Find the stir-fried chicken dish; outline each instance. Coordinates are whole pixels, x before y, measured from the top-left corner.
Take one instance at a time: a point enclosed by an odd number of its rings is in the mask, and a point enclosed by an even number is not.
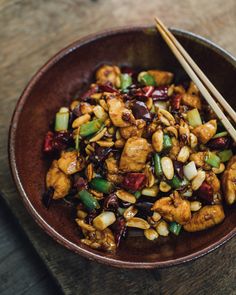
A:
[[[236,200],[236,158],[233,154],[233,143],[227,132],[204,99],[195,84],[190,81],[176,82],[173,72],[150,70],[139,72],[127,67],[103,65],[96,71],[95,81],[86,92],[81,94],[67,106],[62,106],[56,114],[53,128],[46,134],[44,142],[44,152],[50,160],[50,167],[46,176],[46,190],[43,196],[43,203],[47,208],[58,202],[65,202],[70,204],[75,213],[74,221],[78,226],[82,243],[94,249],[109,251],[115,251],[133,228],[139,229],[148,240],[153,241],[161,236],[176,235],[181,237],[181,231],[194,232],[205,230],[223,222],[225,215],[223,206],[232,205]]]

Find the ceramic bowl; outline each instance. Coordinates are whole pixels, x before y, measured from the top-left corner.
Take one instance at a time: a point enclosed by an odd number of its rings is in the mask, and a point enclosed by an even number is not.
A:
[[[92,81],[95,69],[101,64],[105,63],[130,66],[144,69],[152,68],[165,69],[173,72],[179,77],[184,74],[179,64],[155,29],[151,27],[132,27],[105,32],[87,37],[76,42],[63,49],[53,57],[39,70],[26,87],[17,104],[10,128],[9,147],[10,163],[13,177],[24,204],[36,222],[52,237],[59,243],[85,257],[114,266],[128,268],[146,268],[161,267],[179,264],[199,257],[213,250],[234,236],[236,232],[236,207],[226,208],[226,217],[223,223],[209,230],[192,234],[183,232],[179,237],[170,236],[166,238],[160,238],[155,242],[149,241],[142,237],[131,237],[122,242],[119,250],[115,253],[106,253],[91,249],[80,243],[77,227],[71,216],[70,209],[62,204],[52,205],[48,211],[42,204],[41,196],[45,188],[45,177],[49,164],[44,158],[42,151],[43,140],[56,111],[63,105],[68,105],[71,99]],[[177,38],[218,89],[234,108],[236,107],[235,95],[236,91],[236,63],[234,58],[213,43],[191,33],[178,30],[171,30]]]

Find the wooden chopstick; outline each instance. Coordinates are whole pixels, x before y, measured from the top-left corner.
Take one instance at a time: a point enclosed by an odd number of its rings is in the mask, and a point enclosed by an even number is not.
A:
[[[220,108],[202,82],[186,60],[172,41],[163,28],[160,24],[158,19],[156,17],[156,25],[158,30],[169,47],[178,60],[189,76],[199,89],[199,90],[203,96],[209,104],[229,133],[233,139],[235,142],[236,140],[236,131],[233,126],[227,118],[224,113]],[[167,28],[164,29],[168,30]]]
[[[165,26],[162,22],[161,20],[156,17],[155,19],[156,21],[162,28],[180,52],[189,64],[194,70],[195,72],[208,89],[212,94],[218,101],[227,112],[230,116],[232,120],[236,123],[236,114],[232,107],[229,104],[215,87],[194,61],[191,57],[174,36]]]

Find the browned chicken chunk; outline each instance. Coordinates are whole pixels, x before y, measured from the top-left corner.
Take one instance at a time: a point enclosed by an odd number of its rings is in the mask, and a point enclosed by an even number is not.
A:
[[[200,141],[201,143],[205,144],[216,134],[217,126],[217,121],[215,120],[211,120],[206,123],[194,128],[192,132],[195,134]]]
[[[120,169],[124,172],[137,172],[141,170],[145,167],[146,160],[148,155],[151,151],[151,145],[149,144],[148,143],[146,139],[142,138],[133,137],[133,138],[128,139],[124,147],[120,160],[120,166],[119,164]]]
[[[196,108],[200,110],[202,107],[201,99],[200,97],[200,93],[196,85],[192,82],[191,82],[189,87],[187,91],[183,96],[182,99],[182,103],[193,108]]]
[[[114,157],[110,157],[105,160],[106,167],[109,173],[113,174],[117,174],[119,171],[117,160]]]
[[[80,171],[85,167],[85,161],[83,157],[79,155],[77,151],[71,151],[67,152],[62,152],[61,156],[58,161],[58,165],[61,170],[66,174],[70,175]]]
[[[214,172],[210,171],[206,173],[206,177],[205,181],[212,187],[213,191],[214,194],[219,192],[220,190],[220,182],[218,178]]]
[[[138,120],[136,120],[136,125],[128,126],[129,127],[124,127],[120,128],[120,132],[121,136],[125,139],[129,139],[127,138],[138,136],[136,137],[141,137],[146,123],[144,120],[140,119]]]
[[[206,152],[205,152],[201,151],[203,152],[192,153],[190,156],[190,160],[195,162],[196,166],[199,167],[203,167],[205,162],[205,160]]]
[[[109,157],[105,162],[107,170],[107,179],[112,182],[116,184],[118,184],[122,182],[123,180],[123,176],[120,174],[119,173],[118,161],[113,157]]]
[[[191,214],[190,205],[189,201],[182,199],[177,191],[176,191],[169,197],[164,197],[156,201],[151,209],[159,213],[165,220],[170,221],[170,222],[175,221],[180,224],[184,224],[188,222],[191,218]]]
[[[194,213],[191,219],[188,223],[184,225],[184,229],[189,232],[194,232],[204,230],[214,226],[220,223],[224,220],[225,216],[222,205],[207,205],[209,206],[205,206],[198,211],[199,212]]]
[[[119,67],[116,66],[104,65],[97,70],[96,75],[96,79],[98,84],[104,84],[108,82],[109,82],[116,86],[116,87],[120,87],[120,71]]]
[[[127,127],[135,124],[135,119],[131,111],[131,110],[126,108],[124,103],[120,97],[114,95],[110,95],[107,99],[107,103],[109,110],[109,115],[112,122],[115,126],[120,127]]]
[[[236,199],[236,156],[233,156],[230,161],[229,161],[225,171],[222,177],[222,187],[224,194],[225,199],[228,204],[230,205],[234,203],[235,203]]]
[[[189,159],[191,160],[189,161],[194,161],[197,167],[200,167],[205,169],[206,170],[212,169],[211,168],[211,166],[209,164],[205,163],[205,159],[207,152],[203,151],[201,152],[193,153],[191,154]]]
[[[65,197],[68,193],[70,189],[71,184],[70,180],[67,175],[62,172],[59,168],[58,166],[58,162],[55,160],[54,160],[48,172],[47,173],[46,180],[46,184],[47,188],[52,187],[54,190],[53,199],[57,199]]]
[[[149,74],[153,77],[158,86],[160,86],[170,84],[173,78],[173,73],[165,71],[151,70],[149,70],[148,73]]]

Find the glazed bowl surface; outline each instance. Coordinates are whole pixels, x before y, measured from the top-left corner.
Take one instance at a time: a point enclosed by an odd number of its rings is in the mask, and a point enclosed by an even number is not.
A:
[[[74,43],[62,50],[49,60],[36,74],[31,80],[24,91],[17,104],[12,120],[9,137],[9,149],[10,163],[13,177],[19,192],[26,207],[36,222],[51,236],[61,244],[85,257],[113,266],[129,268],[148,268],[169,266],[179,264],[199,257],[211,251],[221,245],[236,234],[236,207],[226,208],[226,218],[222,224],[206,231],[195,233],[183,233],[178,237],[170,236],[166,238],[160,238],[155,242],[148,241],[143,237],[130,237],[122,242],[116,253],[106,253],[92,249],[80,243],[77,226],[73,221],[70,208],[64,205],[54,203],[48,211],[42,204],[41,196],[45,188],[45,176],[50,163],[44,159],[42,148],[44,137],[57,110],[63,105],[68,105],[71,100],[86,89],[93,79],[95,69],[100,65],[105,63],[119,65],[125,65],[142,69],[157,68],[174,72],[178,80],[185,75],[179,64],[155,29],[151,27],[131,27],[105,32],[84,38]],[[236,91],[236,61],[232,56],[209,41],[190,33],[178,30],[171,30],[192,57],[232,106],[236,107],[235,95]]]

